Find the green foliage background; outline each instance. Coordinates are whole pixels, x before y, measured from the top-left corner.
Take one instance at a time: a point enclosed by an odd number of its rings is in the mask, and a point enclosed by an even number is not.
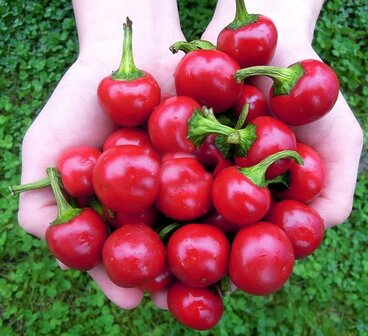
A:
[[[75,25],[70,2],[66,0],[16,1],[0,1],[0,112],[0,316],[0,335],[190,335],[196,333],[181,326],[166,312],[158,311],[147,298],[138,308],[131,311],[122,311],[107,300],[88,276],[75,271],[61,271],[46,249],[45,244],[22,231],[17,224],[17,199],[9,196],[7,186],[19,183],[20,165],[20,148],[23,135],[76,55],[77,49]],[[328,230],[324,244],[312,257],[297,263],[292,278],[282,291],[264,298],[253,297],[238,293],[226,299],[224,317],[217,327],[206,335],[368,335],[368,232],[368,177],[366,171],[360,171],[353,212],[350,218],[344,225]],[[368,65],[367,33],[368,19],[368,4],[366,0],[331,0],[326,4],[318,23],[314,44],[321,57],[335,69],[341,79],[341,88],[362,125],[367,131]],[[216,0],[180,0],[179,4],[183,29],[188,39],[198,38],[211,17]]]

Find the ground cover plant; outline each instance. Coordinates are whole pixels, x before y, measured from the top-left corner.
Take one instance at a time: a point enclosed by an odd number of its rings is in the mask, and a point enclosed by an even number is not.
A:
[[[0,63],[2,71],[0,78],[0,272],[0,335],[100,335],[106,333],[113,335],[190,335],[195,333],[174,321],[170,314],[159,311],[147,299],[133,311],[125,312],[108,301],[89,277],[76,271],[62,271],[48,252],[45,243],[23,232],[18,226],[16,215],[18,199],[10,196],[6,187],[19,183],[20,167],[20,148],[23,135],[44,104],[65,71],[77,56],[77,39],[70,1],[16,1],[0,1]],[[362,161],[352,215],[346,223],[327,231],[324,243],[314,255],[296,265],[291,279],[281,292],[265,297],[252,297],[237,292],[225,301],[225,311],[223,319],[216,328],[202,334],[227,335],[337,335],[366,335],[368,331],[366,288],[368,281],[368,230],[368,180],[366,154]],[[314,46],[324,60],[336,70],[341,82],[341,88],[366,132],[368,125],[367,107],[368,89],[367,81],[368,53],[365,48],[368,4],[365,0],[330,0],[326,4],[318,23]],[[199,37],[210,18],[217,1],[211,0],[179,0],[183,31],[189,40]]]

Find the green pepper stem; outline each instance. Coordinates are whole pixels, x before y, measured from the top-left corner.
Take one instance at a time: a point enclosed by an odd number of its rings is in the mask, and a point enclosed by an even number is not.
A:
[[[191,117],[188,121],[188,138],[191,142],[197,146],[200,146],[204,140],[208,135],[213,134],[228,136],[234,132],[234,129],[228,126],[221,124],[216,118],[212,109],[208,109],[204,106],[201,110],[196,109]]]
[[[293,89],[297,82],[304,74],[303,68],[299,62],[289,67],[285,68],[270,66],[255,66],[242,69],[236,71],[235,76],[237,82],[242,82],[247,78],[253,76],[265,76],[269,77],[274,81],[273,92],[274,95],[290,94],[291,90]]]
[[[132,27],[132,21],[127,16],[126,23],[123,24],[124,35],[123,44],[123,49],[121,61],[118,69],[114,72],[113,72],[111,77],[115,80],[129,81],[144,77],[144,72],[137,68],[134,62],[133,54],[132,39],[133,32]]]
[[[238,130],[242,128],[246,119],[247,116],[249,112],[249,107],[250,107],[249,103],[245,103],[242,109],[236,124],[234,127],[234,129]]]
[[[203,106],[202,110],[195,110],[188,122],[188,133],[187,137],[195,146],[200,146],[208,135],[213,134],[224,136],[226,137],[225,143],[236,146],[236,151],[243,156],[247,153],[250,147],[256,139],[255,126],[250,123],[245,129],[236,129],[226,125],[221,124],[216,118],[212,109],[209,109]],[[227,150],[220,150],[226,156]]]
[[[258,14],[249,14],[249,13],[246,8],[244,0],[237,0],[235,1],[236,5],[236,12],[234,20],[226,27],[228,29],[235,30],[247,25],[248,25],[257,21],[259,16]]]
[[[282,184],[287,188],[289,185],[289,177],[287,173],[282,174],[270,180],[266,180],[267,186],[271,184]]]
[[[238,140],[239,138],[239,141],[236,145],[236,153],[235,151],[236,156],[246,156],[250,148],[257,138],[256,130],[256,126],[251,123],[250,124],[245,127],[245,128],[237,130],[236,131],[239,135]]]
[[[298,164],[303,164],[303,160],[301,156],[295,151],[288,150],[284,150],[273,154],[264,159],[255,165],[250,167],[238,168],[239,172],[241,173],[249,179],[256,185],[260,187],[265,187],[269,184],[265,177],[265,174],[270,165],[279,160],[285,158],[290,158],[295,160]]]
[[[222,279],[215,284],[215,289],[216,287],[217,292],[222,298],[230,295],[234,291],[231,285],[230,279],[229,276],[225,275]]]
[[[50,186],[50,180],[48,177],[35,182],[19,185],[17,185],[9,187],[10,192],[12,196],[18,195],[19,194],[23,192],[32,190],[39,189],[49,186]]]
[[[178,51],[182,51],[186,53],[197,50],[214,50],[217,48],[210,41],[204,40],[194,40],[189,42],[185,41],[179,41],[170,46],[170,51],[174,54],[178,52]]]
[[[183,224],[178,222],[174,222],[162,228],[159,232],[159,236],[163,242],[167,242],[169,237],[173,232],[175,230],[182,226]]]
[[[89,197],[88,202],[88,207],[89,207],[96,211],[101,217],[105,219],[104,207],[102,203],[97,197],[96,195],[92,195],[94,196]],[[106,211],[111,211],[109,210],[108,210]]]
[[[55,225],[64,223],[68,222],[77,216],[82,212],[82,209],[76,208],[71,206],[67,201],[62,191],[60,186],[61,184],[59,175],[58,171],[54,168],[47,168],[47,175],[48,175],[56,202],[58,211],[57,218],[50,225]]]

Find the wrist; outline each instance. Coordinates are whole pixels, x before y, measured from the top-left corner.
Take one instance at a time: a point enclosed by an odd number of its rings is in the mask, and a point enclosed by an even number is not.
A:
[[[134,27],[134,35],[139,36],[147,36],[151,37],[154,34],[162,34],[170,32],[169,26],[174,31],[173,27],[180,27],[180,22],[176,0],[137,0],[133,1],[127,0],[111,0],[104,2],[97,0],[73,0],[73,8],[77,27],[80,49],[81,53],[86,49],[93,49],[96,45],[103,44],[108,44],[112,41],[122,41],[122,26],[128,16],[133,21]],[[158,19],[160,24],[157,24]]]

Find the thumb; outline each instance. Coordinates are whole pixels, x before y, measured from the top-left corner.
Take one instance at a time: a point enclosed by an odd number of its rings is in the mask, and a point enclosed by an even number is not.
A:
[[[114,303],[120,307],[124,309],[130,309],[134,308],[139,305],[143,297],[143,291],[137,288],[123,288],[116,285],[110,280],[102,264],[100,264],[88,272],[89,274],[94,280],[104,293],[106,297],[110,299]]]
[[[166,310],[168,309],[167,298],[167,290],[162,290],[162,291],[151,293],[150,296],[152,301],[157,307],[161,309]]]

